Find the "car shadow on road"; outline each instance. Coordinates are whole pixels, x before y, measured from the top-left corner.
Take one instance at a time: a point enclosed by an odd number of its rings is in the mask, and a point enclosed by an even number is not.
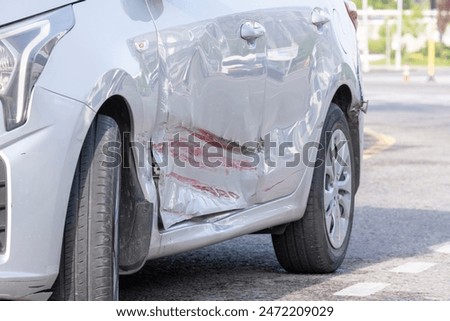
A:
[[[365,207],[359,207],[356,211],[353,233],[346,260],[336,273],[325,275],[295,275],[286,273],[278,264],[271,243],[270,235],[250,235],[198,250],[148,262],[144,268],[135,275],[121,277],[121,300],[177,301],[194,300],[198,301],[229,300],[284,300],[288,299],[303,300],[330,300],[334,297],[301,297],[302,290],[317,286],[331,279],[353,273],[379,263],[393,259],[413,257],[433,252],[433,247],[450,242],[450,213],[430,210],[396,209]],[[301,293],[296,296],[292,293]]]

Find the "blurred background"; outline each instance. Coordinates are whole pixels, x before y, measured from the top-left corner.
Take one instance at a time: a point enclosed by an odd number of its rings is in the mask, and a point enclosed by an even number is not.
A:
[[[399,70],[406,66],[413,67],[417,66],[429,68],[428,72],[430,77],[434,76],[434,66],[448,66],[450,57],[450,28],[446,28],[450,21],[450,0],[355,0],[359,10],[360,24],[358,34],[362,56],[362,61],[365,72],[379,68]]]

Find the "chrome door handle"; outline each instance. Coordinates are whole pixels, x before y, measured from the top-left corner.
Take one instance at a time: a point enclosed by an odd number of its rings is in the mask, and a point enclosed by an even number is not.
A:
[[[329,22],[330,22],[330,16],[326,11],[321,8],[315,8],[312,12],[311,21],[312,19],[312,24],[313,24],[319,28],[324,27],[322,26]]]
[[[264,27],[264,26],[257,22],[251,22],[249,21],[244,23],[241,27],[240,34],[241,32],[241,38],[247,41],[251,44],[254,44],[256,40],[257,39],[265,35],[266,31]]]

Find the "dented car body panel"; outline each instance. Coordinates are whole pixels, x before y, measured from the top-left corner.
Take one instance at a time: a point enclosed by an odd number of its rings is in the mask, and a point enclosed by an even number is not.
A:
[[[307,165],[295,158],[302,154],[306,142],[317,141],[315,128],[324,116],[323,107],[329,105],[333,93],[329,92],[333,77],[344,77],[349,75],[330,73],[330,66],[339,67],[340,52],[335,49],[341,47],[329,25],[318,28],[311,23],[311,13],[316,9],[314,1],[285,1],[281,2],[263,1],[232,2],[203,1],[201,11],[190,1],[167,2],[161,12],[156,9],[152,12],[162,47],[161,62],[166,64],[168,97],[159,108],[158,133],[153,140],[155,157],[160,164],[167,158],[167,164],[162,165],[159,183],[160,212],[165,228],[198,216],[245,208],[292,194],[304,175]],[[253,43],[243,41],[239,34],[239,26],[256,21],[265,27],[265,35]],[[203,163],[205,144],[215,142],[218,146],[211,146],[217,156],[213,167]],[[168,147],[168,155],[162,155],[164,142],[174,142],[178,134],[178,148]],[[276,152],[269,146],[270,142],[283,149]],[[173,162],[182,158],[186,166],[178,166]],[[253,150],[249,156],[248,146]]]
[[[58,40],[33,88],[27,123],[11,131],[0,127],[0,156],[7,165],[8,189],[5,251],[0,254],[0,299],[32,298],[38,292],[45,297],[57,277],[66,215],[73,175],[84,139],[95,116],[108,108],[123,106],[117,119],[125,121],[120,126],[129,132],[129,139],[122,142],[129,156],[128,170],[122,186],[128,193],[121,206],[120,225],[121,272],[125,274],[136,272],[150,259],[175,254],[301,219],[305,210],[314,169],[320,136],[328,109],[332,102],[340,102],[348,111],[359,159],[362,153],[363,97],[354,27],[347,14],[343,1],[276,0],[205,0],[199,1],[177,0],[87,0],[68,5],[60,10],[72,10],[76,21],[70,31]],[[31,162],[40,168],[40,186],[59,186],[48,205],[35,208],[42,196],[36,183],[25,192],[19,187],[36,179],[35,173],[25,177],[20,173]],[[23,258],[39,252],[41,258],[32,264],[24,264]],[[32,212],[35,219],[29,224],[24,223]],[[49,0],[49,10],[60,2]],[[47,159],[62,165],[50,167]],[[117,115],[109,108],[107,114]]]

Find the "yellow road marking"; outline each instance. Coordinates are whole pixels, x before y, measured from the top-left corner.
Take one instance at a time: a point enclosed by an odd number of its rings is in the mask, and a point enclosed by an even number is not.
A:
[[[388,149],[393,146],[396,142],[395,138],[391,136],[378,133],[373,130],[369,128],[365,128],[365,134],[371,136],[376,140],[375,144],[368,149],[364,151],[364,160],[368,159],[381,152]]]

